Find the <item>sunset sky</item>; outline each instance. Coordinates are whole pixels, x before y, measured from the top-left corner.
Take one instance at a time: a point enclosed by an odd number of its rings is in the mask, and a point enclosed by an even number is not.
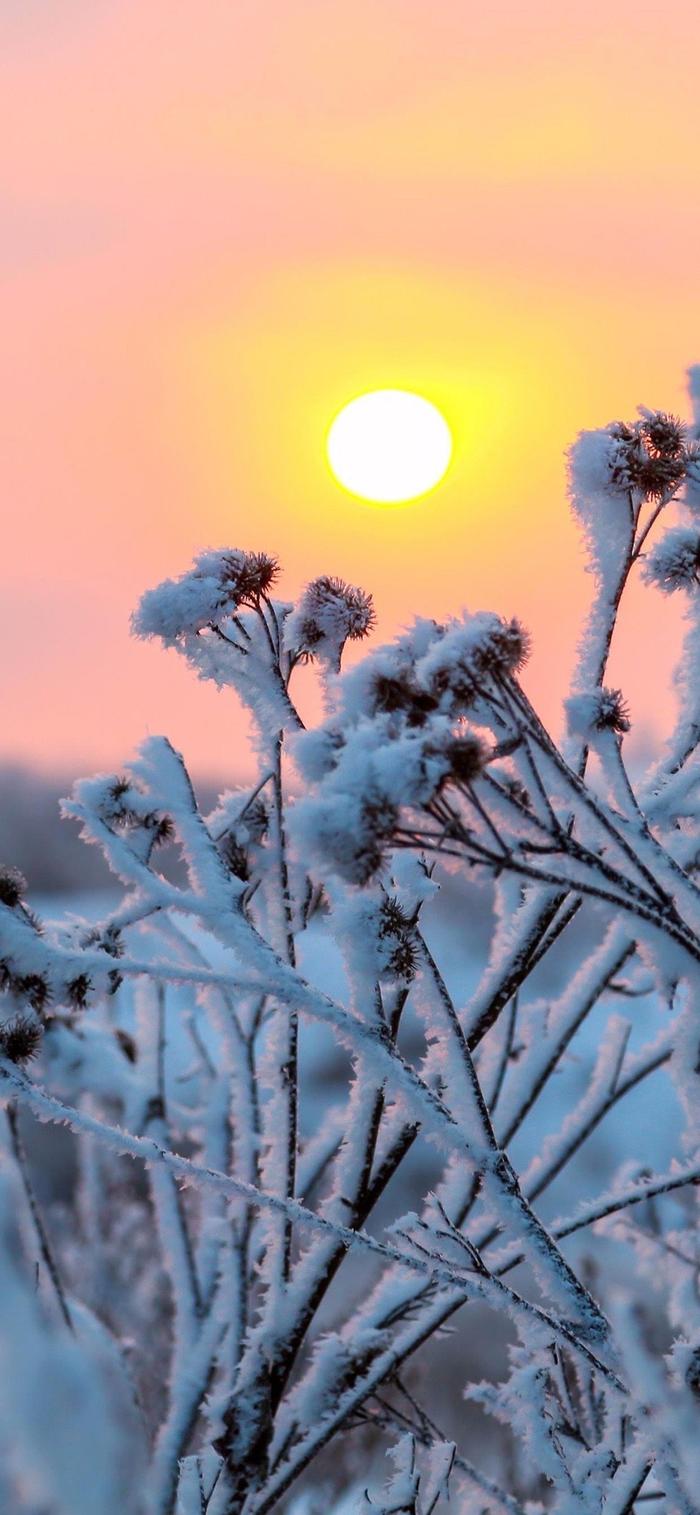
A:
[[[196,548],[229,545],[277,552],[285,568],[280,592],[291,594],[318,572],[334,572],[374,590],[383,637],[414,615],[487,608],[520,615],[535,636],[529,684],[554,724],[589,587],[565,500],[564,450],[579,428],[634,414],[639,401],[685,412],[684,369],[700,356],[700,11],[696,3],[428,0],[62,0],[7,0],[0,18],[2,172],[0,418],[4,520],[2,544],[2,758],[67,771],[121,763],[145,732],[166,731],[199,773],[245,773],[244,725],[231,698],[199,684],[174,655],[130,639],[128,618],[143,588],[186,569]],[[337,408],[362,390],[412,388],[439,405],[454,432],[454,462],[438,491],[409,506],[385,509],[355,501],[333,481],[325,461],[324,436]],[[679,631],[675,607],[648,589],[634,594],[613,670],[644,732],[657,721]]]

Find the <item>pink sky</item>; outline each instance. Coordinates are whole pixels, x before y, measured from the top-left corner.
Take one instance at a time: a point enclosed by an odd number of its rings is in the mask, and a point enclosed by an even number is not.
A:
[[[384,636],[414,614],[487,607],[521,615],[535,635],[530,685],[554,722],[588,589],[564,498],[564,448],[577,431],[648,404],[684,410],[683,369],[700,355],[700,110],[697,81],[700,17],[696,4],[473,3],[469,0],[203,0],[197,5],[168,0],[73,0],[6,4],[0,22],[2,175],[0,421],[5,510],[2,559],[2,757],[66,769],[120,763],[146,731],[167,731],[199,772],[244,771],[243,723],[229,698],[197,683],[175,657],[129,639],[128,615],[145,586],[184,569],[199,546],[237,545],[279,552],[289,594],[318,571],[337,572],[374,590]],[[455,431],[455,463],[439,492],[403,510],[357,504],[334,485],[324,462],[324,431],[338,406],[360,391],[386,385],[417,389],[442,406]],[[649,591],[635,593],[614,668],[642,728],[655,722],[679,633],[674,609]]]

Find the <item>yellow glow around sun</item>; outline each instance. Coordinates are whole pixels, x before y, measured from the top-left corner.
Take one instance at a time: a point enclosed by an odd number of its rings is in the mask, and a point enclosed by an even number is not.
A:
[[[362,395],[347,404],[336,416],[328,432],[327,449],[331,470],[338,482],[352,494],[366,500],[384,504],[397,504],[416,499],[436,486],[447,470],[452,452],[452,438],[447,422],[434,405],[416,393],[398,389],[382,389]]]

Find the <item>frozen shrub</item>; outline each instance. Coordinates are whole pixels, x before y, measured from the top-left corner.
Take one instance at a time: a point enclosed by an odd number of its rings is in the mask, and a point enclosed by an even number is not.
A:
[[[700,734],[697,426],[645,409],[638,420],[582,435],[571,451],[571,503],[586,535],[595,590],[566,705],[568,733],[563,747],[547,732],[525,690],[528,636],[518,622],[484,612],[421,621],[343,674],[342,651],[375,623],[370,595],[329,575],[312,581],[294,604],[275,598],[276,558],[237,549],[202,553],[187,573],[144,594],[133,630],[183,654],[199,675],[235,692],[254,715],[258,778],[203,814],[182,759],[165,738],[150,738],[124,772],[78,782],[64,810],[103,851],[124,895],[106,920],[42,925],[27,906],[24,880],[9,866],[0,870],[0,1094],[7,1108],[8,1171],[0,1174],[0,1264],[10,1320],[0,1329],[4,1390],[2,1493],[22,1515],[263,1515],[294,1497],[296,1510],[317,1508],[297,1482],[361,1425],[391,1452],[391,1473],[352,1477],[337,1508],[429,1515],[446,1505],[460,1514],[631,1515],[639,1498],[674,1513],[697,1509],[700,1322],[697,1219],[700,1039]],[[612,639],[628,582],[641,566],[650,586],[686,591],[687,637],[678,677],[680,715],[662,756],[640,782],[629,770],[625,742],[632,722],[622,692],[605,684]],[[501,1466],[484,1466],[478,1436],[452,1442],[409,1373],[426,1341],[443,1352],[446,1323],[470,1304],[507,1319],[509,1366],[478,1383],[465,1357],[466,1396],[508,1429]],[[671,1160],[653,1173],[622,1149],[606,1178],[557,1216],[547,1195],[626,1096],[673,1081],[686,1124]],[[462,874],[486,881],[496,902],[489,954],[467,986],[455,989],[450,940],[440,935],[440,884]],[[76,1181],[60,1212],[45,1218],[34,1171],[44,1148],[24,1146],[33,1118],[75,1132]],[[312,661],[326,684],[326,719],[306,732],[295,704],[294,669]],[[326,1028],[340,1049],[321,1105],[311,1083],[315,1028]],[[556,1087],[595,1022],[595,1058],[565,1109]],[[164,843],[184,860],[176,882],[160,870]],[[651,1041],[635,1033],[640,1006],[660,1019]]]

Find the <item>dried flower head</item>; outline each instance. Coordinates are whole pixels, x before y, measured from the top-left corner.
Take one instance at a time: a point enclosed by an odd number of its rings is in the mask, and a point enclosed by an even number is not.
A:
[[[51,997],[51,990],[48,980],[41,974],[28,974],[15,977],[12,986],[17,995],[26,999],[33,1009],[39,1014],[43,1013]]]
[[[100,816],[108,826],[134,832],[141,831],[147,833],[152,843],[158,845],[174,838],[175,830],[172,820],[167,814],[148,809],[141,791],[126,777],[118,776],[105,786],[99,809]]]
[[[417,947],[413,922],[398,900],[393,896],[387,896],[379,907],[378,918],[378,936],[386,949],[385,970],[390,976],[399,978],[409,982],[414,978],[418,959]]]
[[[346,641],[360,639],[366,636],[374,625],[375,615],[372,596],[360,588],[349,585],[339,578],[324,575],[311,582],[304,591],[289,624],[288,631],[295,653],[321,657],[337,668]]]
[[[621,691],[617,689],[604,688],[599,691],[598,708],[594,721],[595,729],[601,731],[610,730],[618,734],[624,734],[630,730],[629,711]]]
[[[569,697],[566,702],[567,722],[571,734],[582,738],[587,742],[593,740],[596,733],[610,731],[623,736],[630,728],[629,712],[620,689],[602,688]]]
[[[650,455],[672,459],[681,457],[687,444],[687,427],[677,416],[660,411],[652,411],[640,406],[641,422],[639,428]]]
[[[120,805],[124,803],[127,795],[131,792],[131,782],[126,776],[118,775],[109,786],[108,793],[116,805]]]
[[[0,870],[0,902],[11,908],[16,907],[21,901],[26,891],[27,883],[20,871],[13,867],[3,866]]]
[[[372,685],[371,692],[372,707],[375,713],[404,713],[409,726],[423,726],[430,714],[438,708],[439,701],[436,695],[419,688],[408,673],[392,675],[380,672],[375,675]]]
[[[530,644],[529,635],[517,619],[503,620],[496,616],[479,613],[455,623],[436,640],[433,648],[419,666],[421,677],[439,698],[443,708],[454,714],[464,713],[486,692],[485,687],[490,680],[500,681],[516,675],[528,657]]]
[[[610,476],[613,487],[621,492],[634,491],[644,499],[657,501],[673,494],[683,481],[686,471],[685,434],[680,422],[664,413],[645,412],[642,420],[632,424],[617,422],[610,426],[609,433],[616,444],[610,456]]]
[[[168,580],[144,594],[132,619],[134,634],[143,637],[159,636],[166,644],[175,645],[182,637],[195,634],[234,613],[239,607],[255,605],[270,589],[279,571],[276,559],[268,554],[242,551],[235,549],[202,552],[195,560],[192,568],[177,580]]]
[[[89,994],[93,986],[88,974],[80,973],[66,984],[64,994],[65,1003],[72,1009],[77,1011],[86,1009]]]
[[[36,1056],[42,1041],[42,1029],[38,1022],[26,1016],[19,1015],[0,1028],[0,1054],[13,1064],[22,1065]]]
[[[528,659],[531,648],[531,636],[516,617],[507,621],[503,621],[499,627],[495,628],[483,647],[476,650],[475,659],[479,671],[501,677],[519,672]]]
[[[230,832],[224,836],[219,845],[221,855],[229,870],[234,876],[242,881],[248,881],[250,877],[250,867],[248,855],[246,848],[238,839],[234,833]]]
[[[150,832],[156,845],[161,845],[174,839],[175,835],[175,829],[174,824],[170,816],[156,812],[149,812],[141,818],[136,817],[136,824],[140,824],[146,830]]]
[[[393,977],[398,978],[408,983],[414,979],[416,973],[418,958],[418,954],[415,940],[407,933],[396,937],[395,936],[387,963],[387,972]]]
[[[398,899],[394,896],[387,895],[379,906],[379,915],[380,923],[379,932],[380,936],[398,935],[412,928],[411,918]]]
[[[700,582],[700,531],[697,527],[679,526],[669,530],[649,554],[644,565],[643,573],[647,582],[653,583],[665,593],[671,593],[680,588],[693,590]]]
[[[87,948],[94,947],[103,951],[111,957],[118,958],[124,955],[124,945],[120,927],[109,924],[101,930],[93,928],[88,930],[82,940],[82,945]]]
[[[263,553],[251,552],[243,555],[243,559],[237,567],[236,587],[239,603],[253,605],[261,598],[269,593],[279,574],[279,565],[276,557]]]
[[[467,733],[455,737],[448,742],[444,750],[450,766],[448,779],[460,784],[469,785],[481,774],[488,759],[488,753],[482,741],[472,733]]]

